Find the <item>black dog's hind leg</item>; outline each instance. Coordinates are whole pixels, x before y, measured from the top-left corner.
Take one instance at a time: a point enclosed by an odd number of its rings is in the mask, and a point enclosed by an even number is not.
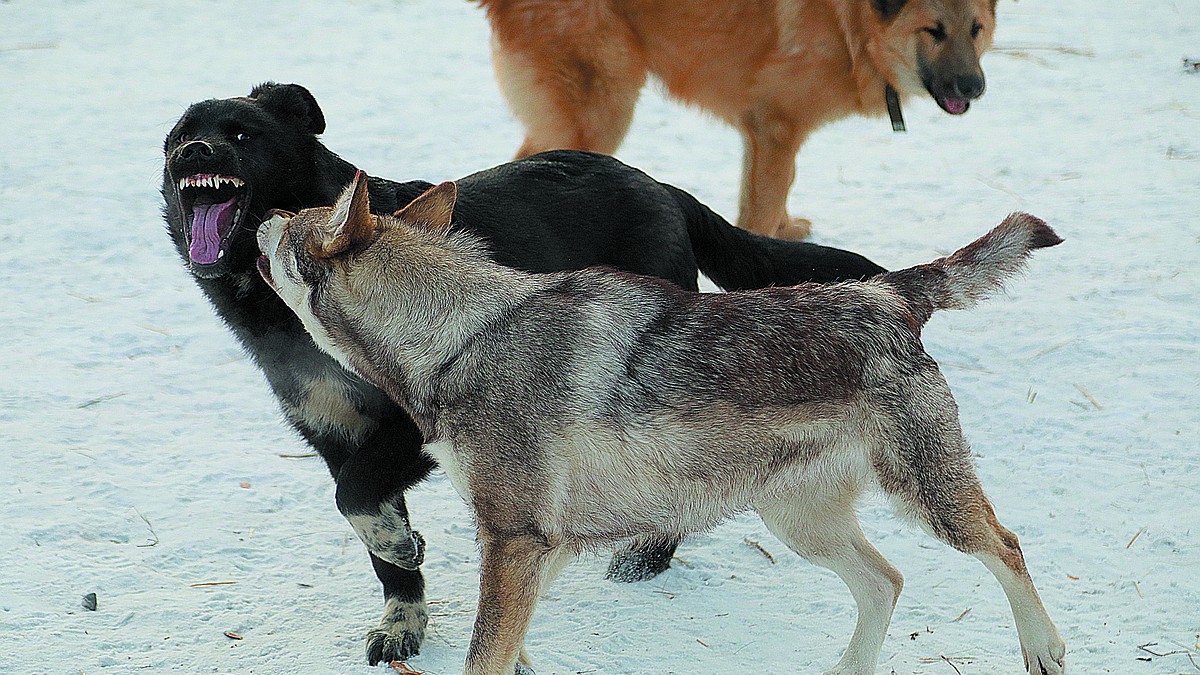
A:
[[[424,540],[410,525],[404,494],[405,490],[425,477],[433,467],[432,461],[420,453],[421,438],[411,421],[404,419],[384,423],[357,445],[336,471],[338,507],[368,548],[375,571],[383,586],[385,610],[378,626],[368,632],[366,648],[368,662],[372,665],[393,660],[405,660],[419,653],[428,620],[423,577],[419,567],[424,557]]]
[[[606,575],[608,579],[621,582],[635,582],[651,579],[668,568],[681,539],[673,536],[653,536],[636,539],[627,546],[614,554]]]

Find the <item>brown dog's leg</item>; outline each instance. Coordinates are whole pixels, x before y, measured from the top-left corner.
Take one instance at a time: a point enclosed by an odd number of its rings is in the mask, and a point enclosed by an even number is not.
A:
[[[747,114],[739,124],[744,144],[743,169],[737,226],[762,235],[795,240],[805,239],[809,234],[811,223],[803,219],[789,220],[786,209],[786,200],[795,177],[795,158],[803,139],[800,125],[794,120],[768,110],[754,110]]]
[[[607,3],[599,3],[595,11],[580,11],[574,2],[544,3],[537,12],[492,13],[493,38],[493,64],[497,80],[513,112],[526,128],[526,137],[517,158],[552,149],[577,149],[613,154],[620,145],[630,125],[639,94],[648,73],[633,35],[621,18],[612,14]]]
[[[1032,675],[1060,675],[1064,670],[1065,644],[1048,615],[1028,573],[1017,537],[999,523],[975,473],[968,446],[961,433],[953,401],[939,374],[933,387],[894,397],[891,418],[882,425],[894,444],[891,448],[881,448],[875,462],[881,484],[888,493],[894,496],[905,513],[913,516],[936,537],[983,562],[998,580],[1011,606],[1027,670]]]
[[[481,526],[479,536],[482,546],[482,557],[479,605],[464,672],[469,675],[491,675],[527,672],[516,665],[530,666],[524,650],[524,639],[540,590],[549,579],[557,575],[570,559],[562,550],[549,547],[545,541],[530,535],[510,535],[491,532]]]
[[[815,564],[834,571],[849,588],[857,605],[858,615],[855,631],[841,659],[826,675],[854,675],[874,673],[878,658],[903,581],[901,574],[867,541],[860,528],[853,507],[856,493],[839,492],[843,486],[831,486],[829,495],[813,497],[807,493],[799,497],[787,497],[756,503],[755,507],[770,531],[798,554]]]

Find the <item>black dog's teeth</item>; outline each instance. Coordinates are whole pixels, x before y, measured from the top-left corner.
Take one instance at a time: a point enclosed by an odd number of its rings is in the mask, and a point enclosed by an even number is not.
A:
[[[204,173],[191,175],[180,179],[176,182],[176,186],[179,191],[181,204],[186,212],[190,212],[194,204],[201,201],[218,203],[237,198],[237,209],[235,213],[235,222],[240,223],[240,218],[242,214],[242,198],[249,189],[244,180],[237,177],[217,174]]]
[[[237,177],[229,176],[206,174],[197,174],[192,176],[181,178],[178,182],[178,186],[180,190],[190,187],[195,188],[200,188],[219,189],[227,183],[236,188],[242,188],[245,184],[243,180]]]

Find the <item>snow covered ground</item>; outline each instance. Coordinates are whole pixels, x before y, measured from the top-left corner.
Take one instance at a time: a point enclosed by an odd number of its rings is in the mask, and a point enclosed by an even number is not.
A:
[[[0,11],[0,672],[368,672],[361,639],[383,608],[364,550],[333,506],[333,486],[321,462],[283,426],[267,387],[185,274],[160,224],[161,140],[189,102],[242,94],[264,79],[305,84],[324,106],[328,146],[369,172],[395,179],[444,180],[506,161],[521,137],[491,78],[484,15],[475,5],[455,0],[218,0],[187,3],[6,0]],[[983,480],[1003,521],[1020,535],[1034,578],[1069,647],[1070,673],[1200,673],[1200,610],[1200,468],[1198,462],[1200,183],[1200,73],[1187,72],[1183,58],[1200,59],[1200,5],[1195,1],[1002,0],[996,50],[985,59],[989,92],[964,118],[949,118],[927,100],[907,105],[908,135],[893,135],[885,119],[846,121],[818,132],[801,154],[791,210],[815,220],[814,240],[853,248],[892,268],[927,261],[977,237],[1011,210],[1028,210],[1050,221],[1068,242],[1037,254],[1027,275],[977,311],[939,314],[924,333],[958,397]],[[834,663],[853,629],[853,603],[840,580],[789,553],[750,515],[686,542],[673,569],[651,582],[621,586],[603,580],[604,558],[588,558],[571,567],[539,606],[528,643],[540,673],[815,673]],[[901,523],[875,500],[861,509],[868,535],[907,577],[878,672],[946,675],[1020,672],[1018,643],[1002,591],[981,565]],[[427,673],[457,673],[465,653],[475,603],[477,560],[470,521],[440,473],[410,496],[415,524],[430,542],[425,566],[432,618],[424,652],[409,665]],[[692,192],[730,218],[734,215],[741,147],[733,131],[648,91],[620,158]],[[85,593],[98,594],[97,612],[80,607]]]

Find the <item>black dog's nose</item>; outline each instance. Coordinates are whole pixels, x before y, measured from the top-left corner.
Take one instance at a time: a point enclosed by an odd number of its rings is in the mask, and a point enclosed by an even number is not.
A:
[[[180,158],[185,159],[191,159],[198,156],[203,157],[211,157],[214,153],[213,147],[205,141],[189,141],[179,148],[178,153]]]
[[[963,98],[970,99],[978,98],[983,93],[985,86],[983,77],[973,74],[961,75],[954,78],[953,83],[954,89],[957,94]]]

